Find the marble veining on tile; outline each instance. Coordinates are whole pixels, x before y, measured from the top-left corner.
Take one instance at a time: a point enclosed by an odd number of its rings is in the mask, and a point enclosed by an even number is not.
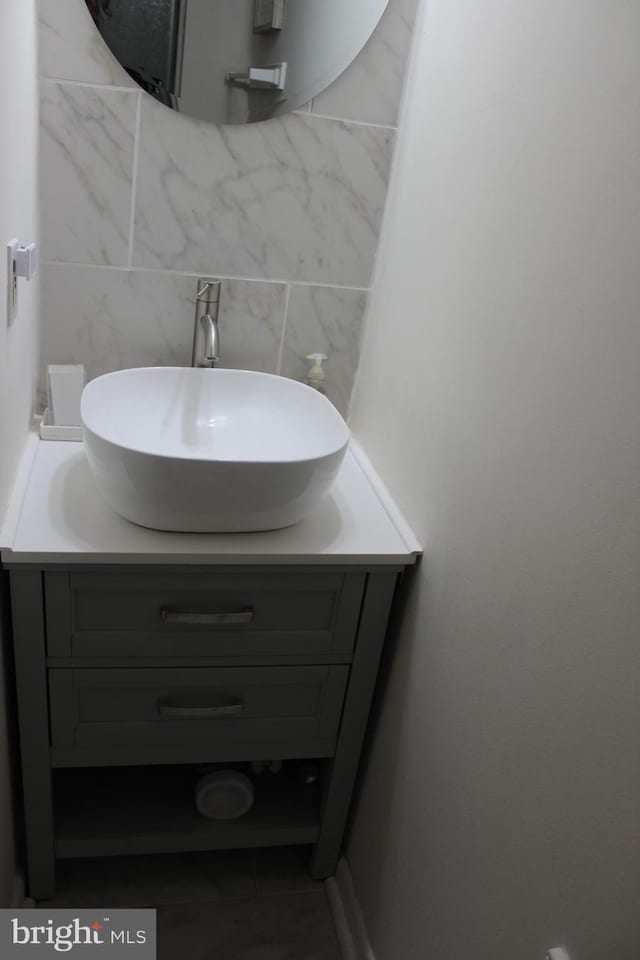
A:
[[[41,76],[54,79],[62,79],[137,88],[133,81],[111,53],[95,26],[84,0],[39,0],[39,26],[40,32],[39,55]]]
[[[190,278],[62,265],[43,265],[41,279],[42,334],[41,339],[41,386],[47,364],[58,362],[85,363],[89,379],[113,370],[136,366],[163,365],[184,365],[190,363],[194,308],[190,299],[194,296],[196,279]]]
[[[274,374],[278,372],[279,355],[283,329],[286,297],[286,284],[232,279],[225,279],[222,284],[219,317],[221,352],[220,367],[261,371]]]
[[[311,352],[322,352],[329,356],[325,365],[327,376],[327,394],[343,415],[347,415],[358,359],[363,316],[366,303],[366,293],[362,291],[312,286],[292,286],[288,308],[281,372],[286,376],[304,380],[310,364],[305,358]]]
[[[364,286],[369,282],[386,191],[391,153],[391,132],[385,129],[317,119],[310,115],[293,114],[269,122],[238,127],[215,127],[174,116],[147,97],[143,97],[139,173],[136,196],[134,265],[275,279],[292,279]]]
[[[85,363],[89,379],[116,369],[139,366],[190,364],[197,278],[157,272],[115,270],[59,264],[43,264],[41,280],[42,319],[40,389],[44,390],[46,365],[57,362]],[[231,279],[223,281],[220,317],[222,366],[276,372],[283,326],[286,288],[285,284]]]
[[[139,94],[44,81],[42,85],[40,166],[41,174],[41,246],[43,259],[115,265],[127,265],[128,253],[136,113]]]

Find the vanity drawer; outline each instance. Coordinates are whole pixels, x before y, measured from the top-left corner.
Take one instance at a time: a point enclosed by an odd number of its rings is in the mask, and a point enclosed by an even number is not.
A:
[[[82,669],[55,669],[49,671],[52,758],[72,762],[74,751],[88,748],[92,763],[110,762],[108,748],[146,749],[149,763],[162,759],[163,753],[153,748],[170,748],[175,759],[256,759],[266,756],[307,756],[306,746],[315,755],[331,755],[335,744],[349,668],[345,666],[301,666],[285,667]]]
[[[45,578],[49,656],[108,657],[243,657],[322,656],[346,660],[351,656],[366,578],[360,573],[283,573],[273,572],[219,574],[215,573],[46,573]]]

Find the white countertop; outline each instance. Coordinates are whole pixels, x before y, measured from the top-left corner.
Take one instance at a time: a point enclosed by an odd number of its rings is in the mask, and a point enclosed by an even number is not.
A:
[[[1,559],[6,564],[132,563],[157,564],[413,564],[421,550],[376,477],[370,477],[361,464],[367,459],[349,450],[330,494],[306,519],[286,529],[259,533],[205,534],[160,532],[134,525],[113,512],[100,495],[89,472],[82,444],[39,440],[34,437],[27,449],[5,525],[0,536]]]

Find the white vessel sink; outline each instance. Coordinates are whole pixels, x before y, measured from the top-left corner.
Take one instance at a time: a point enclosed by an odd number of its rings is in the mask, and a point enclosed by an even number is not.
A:
[[[330,402],[318,392],[294,380],[268,374],[235,370],[167,367],[122,370],[99,377],[85,386],[81,406],[84,444],[91,471],[102,494],[115,511],[134,523],[161,530],[207,532],[260,531],[288,526],[304,518],[328,491],[346,452],[349,436],[347,425]]]

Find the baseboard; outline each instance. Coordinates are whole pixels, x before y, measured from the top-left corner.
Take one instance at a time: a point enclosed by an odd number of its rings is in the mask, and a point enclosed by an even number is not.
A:
[[[325,883],[326,891],[332,912],[343,960],[376,960],[369,940],[363,915],[358,901],[348,863],[344,857],[339,861],[335,877],[329,878]]]

